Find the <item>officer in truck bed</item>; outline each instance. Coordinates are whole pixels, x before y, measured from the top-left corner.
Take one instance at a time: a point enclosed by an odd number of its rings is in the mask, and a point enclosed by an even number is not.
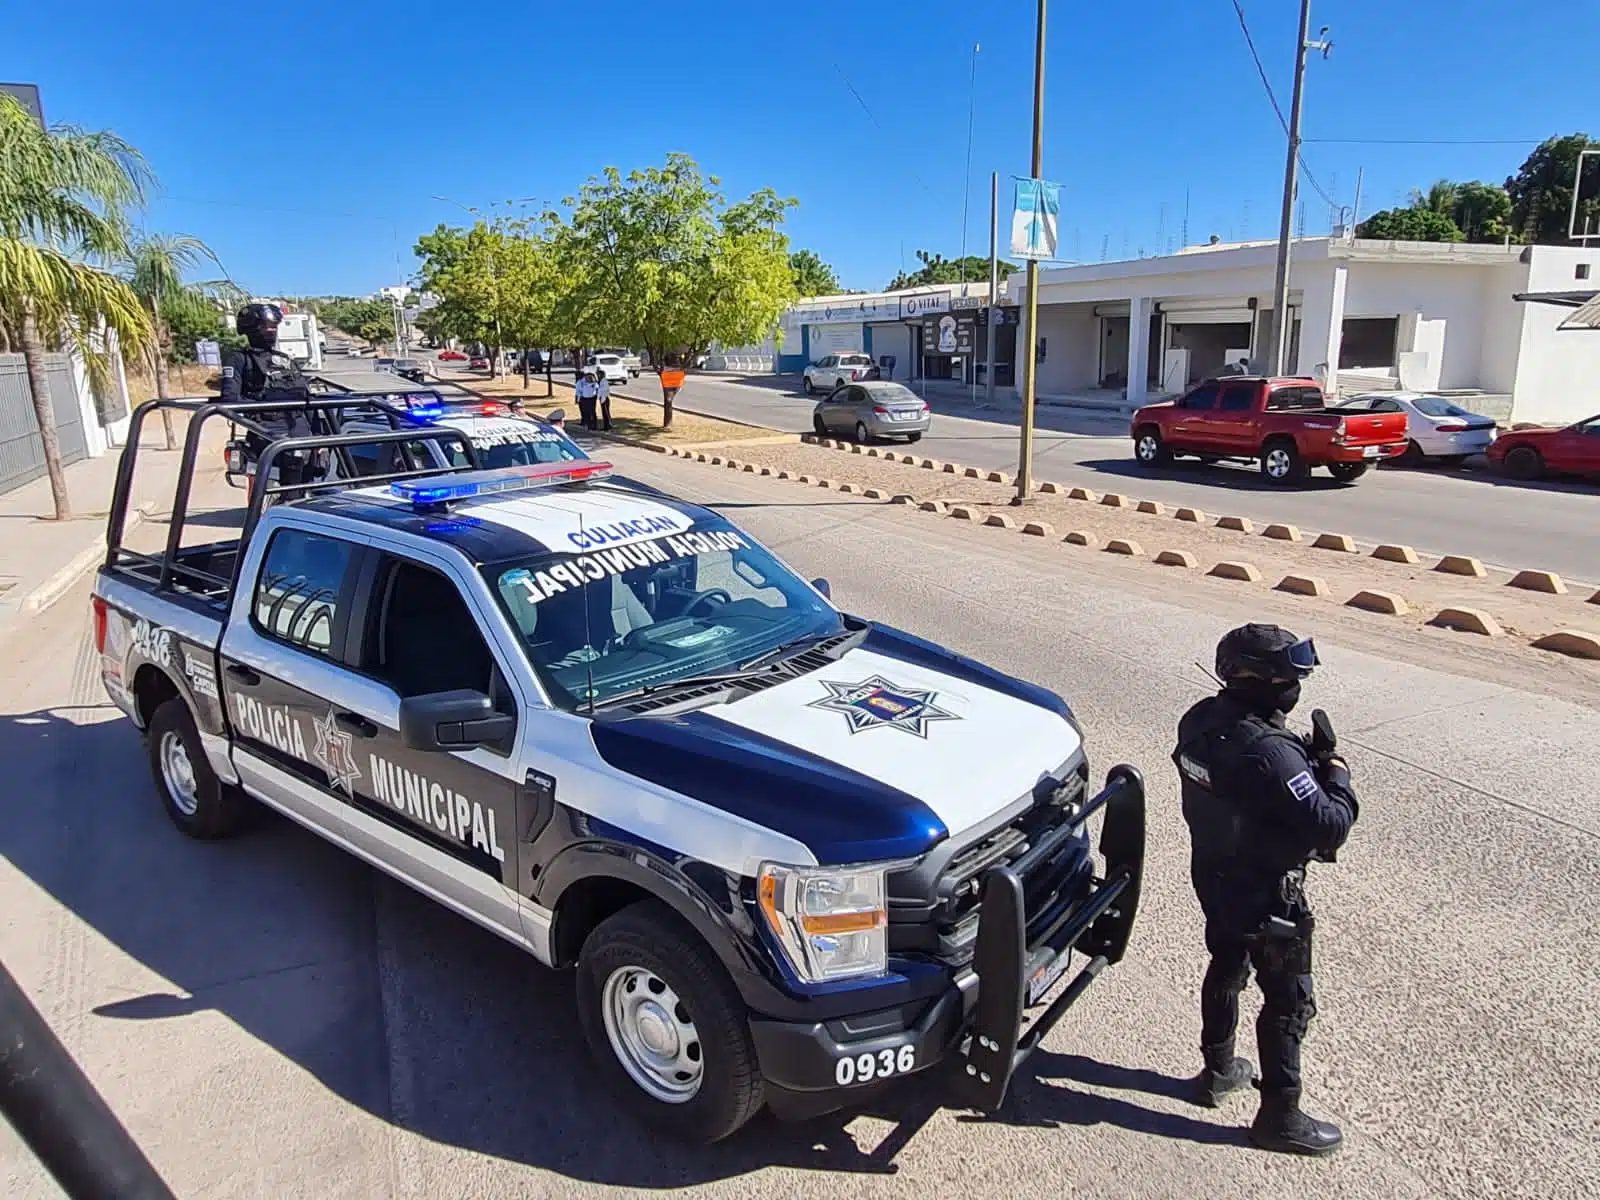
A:
[[[224,360],[221,379],[221,397],[224,404],[245,401],[301,402],[310,398],[310,386],[294,360],[276,349],[277,332],[283,315],[277,304],[251,303],[242,308],[236,316],[236,331],[247,339],[248,348],[230,352]],[[284,412],[256,414],[252,419],[269,430],[273,438],[307,435],[313,431],[306,416]],[[278,482],[285,484],[299,483],[307,473],[309,458],[303,454],[279,459]],[[253,432],[245,438],[251,458],[258,460],[267,442]]]
[[[1325,714],[1312,714],[1318,733],[1309,744],[1286,728],[1285,716],[1298,702],[1301,683],[1318,663],[1313,644],[1273,625],[1251,624],[1226,633],[1216,649],[1216,672],[1223,690],[1193,706],[1181,719],[1173,758],[1179,770],[1183,813],[1192,835],[1191,878],[1205,918],[1205,941],[1211,958],[1201,990],[1203,1069],[1194,1082],[1198,1102],[1211,1106],[1252,1083],[1252,1064],[1234,1054],[1239,998],[1253,964],[1264,1001],[1255,1030],[1262,1060],[1260,1108],[1251,1129],[1252,1140],[1266,1149],[1312,1155],[1331,1154],[1343,1141],[1338,1128],[1301,1112],[1301,1043],[1315,1012],[1311,955],[1313,917],[1303,888],[1308,860],[1332,861],[1358,814],[1357,800]]]

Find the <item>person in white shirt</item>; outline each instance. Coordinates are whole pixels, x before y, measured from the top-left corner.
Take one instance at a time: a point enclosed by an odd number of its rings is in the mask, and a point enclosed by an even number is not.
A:
[[[586,368],[577,379],[575,386],[575,394],[578,405],[581,425],[585,430],[593,430],[596,426],[596,404],[599,393],[594,371]]]
[[[610,398],[610,387],[608,379],[603,371],[598,371],[596,383],[598,406],[601,419],[603,423],[602,428],[606,431],[613,431],[613,426],[611,417]]]

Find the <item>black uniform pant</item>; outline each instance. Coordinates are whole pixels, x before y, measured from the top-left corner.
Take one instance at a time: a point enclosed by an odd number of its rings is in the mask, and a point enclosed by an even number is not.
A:
[[[581,426],[588,430],[594,430],[597,426],[596,412],[597,408],[597,397],[590,396],[586,397],[580,396],[577,401],[579,409]]]
[[[1230,914],[1207,912],[1205,935],[1210,961],[1201,989],[1202,1049],[1209,1065],[1219,1069],[1231,1055],[1239,1017],[1239,999],[1253,966],[1263,1002],[1256,1024],[1263,1093],[1298,1093],[1301,1086],[1301,1044],[1316,1012],[1311,965],[1312,934],[1309,908],[1302,903],[1288,911],[1287,918],[1297,928],[1291,936],[1275,936],[1258,926],[1248,927]]]

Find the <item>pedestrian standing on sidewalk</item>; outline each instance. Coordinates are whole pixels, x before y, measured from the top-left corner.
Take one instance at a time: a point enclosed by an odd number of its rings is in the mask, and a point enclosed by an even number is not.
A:
[[[604,431],[613,431],[613,426],[611,416],[610,386],[609,381],[604,371],[600,369],[597,373],[596,387],[598,404]]]
[[[596,407],[599,393],[594,371],[587,368],[582,371],[575,385],[575,394],[579,409],[580,423],[585,430],[594,431],[597,425],[596,416]]]

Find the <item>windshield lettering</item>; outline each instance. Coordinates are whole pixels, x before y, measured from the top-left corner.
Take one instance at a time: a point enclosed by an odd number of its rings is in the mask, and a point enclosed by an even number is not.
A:
[[[535,603],[574,588],[582,588],[587,581],[598,581],[635,569],[665,563],[673,559],[694,559],[701,555],[749,548],[749,543],[742,535],[729,531],[693,532],[631,544],[571,557],[536,570],[523,569],[507,573],[504,582],[524,589],[527,599]]]
[[[569,534],[568,539],[577,549],[590,549],[607,543],[629,541],[666,532],[673,532],[687,528],[688,522],[675,516],[661,515],[590,526]]]

